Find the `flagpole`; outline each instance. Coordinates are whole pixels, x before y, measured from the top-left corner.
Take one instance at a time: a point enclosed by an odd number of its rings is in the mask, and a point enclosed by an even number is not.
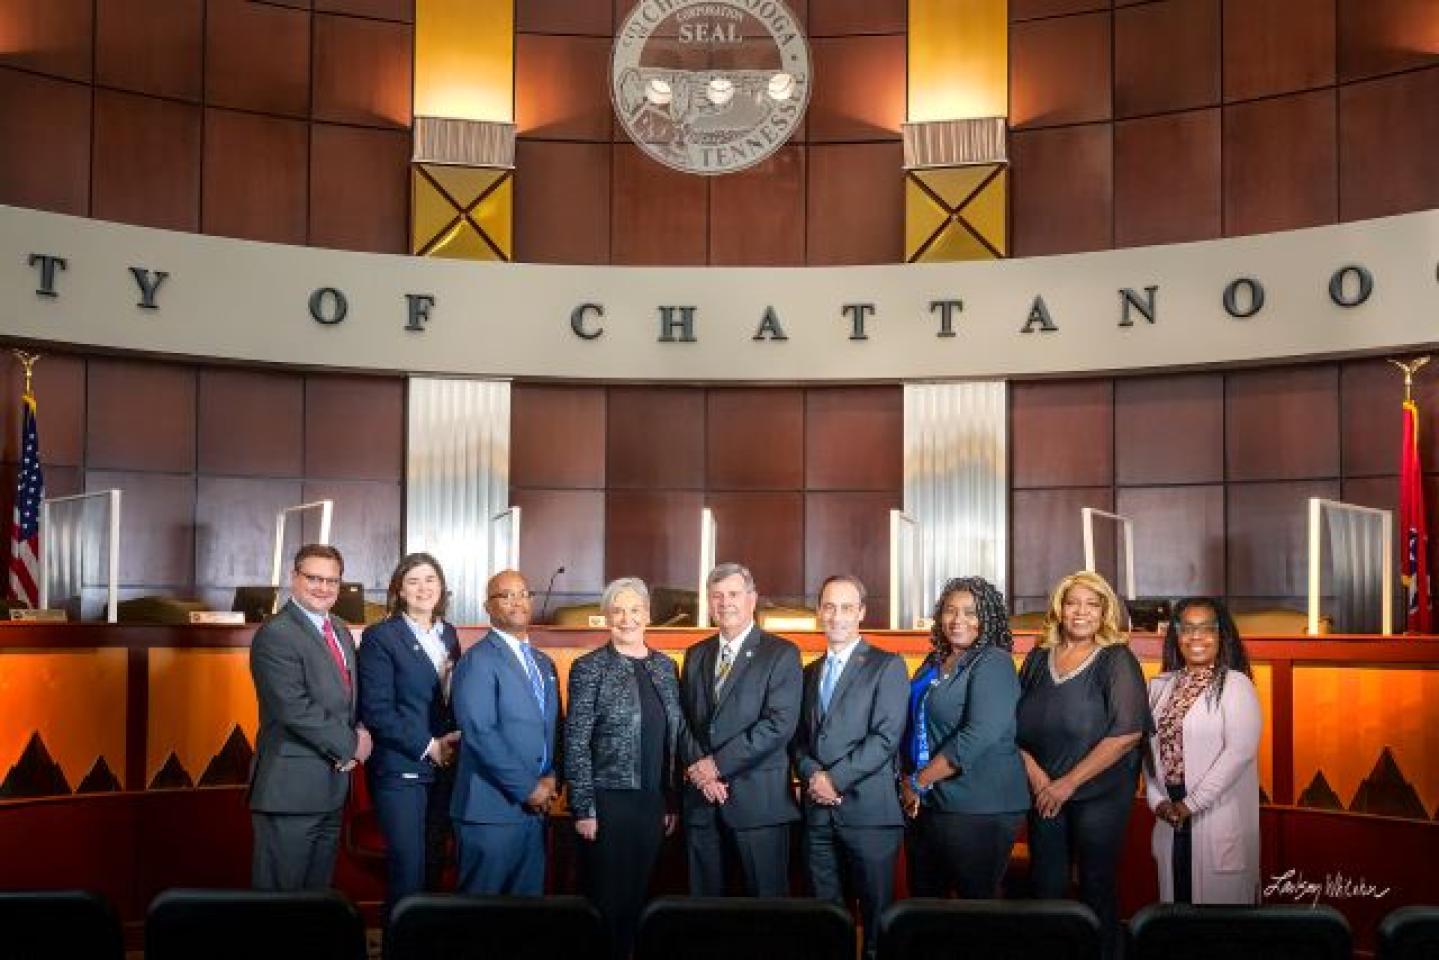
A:
[[[30,353],[17,349],[12,349],[12,353],[22,365],[24,373],[24,383],[23,396],[28,397],[33,397],[33,367],[41,359],[41,355]]]
[[[40,358],[39,354],[13,349],[13,354],[23,367],[24,375],[22,431],[22,461],[16,479],[15,502],[7,570],[6,595],[32,608],[44,607],[45,579],[40,552],[39,515],[44,512],[43,486],[35,424],[36,404],[33,391],[33,368]],[[33,517],[37,523],[32,531],[21,520],[27,516]]]
[[[1404,376],[1404,403],[1412,402],[1413,375],[1430,361],[1430,357],[1426,355],[1407,362],[1391,359],[1387,361],[1403,372]]]
[[[1404,399],[1402,405],[1402,439],[1399,487],[1399,510],[1401,550],[1401,580],[1405,595],[1405,633],[1428,633],[1431,627],[1430,579],[1428,569],[1428,544],[1426,512],[1424,508],[1423,471],[1418,447],[1419,417],[1418,408],[1412,397],[1413,376],[1429,362],[1430,356],[1421,356],[1408,361],[1388,360],[1404,374]]]

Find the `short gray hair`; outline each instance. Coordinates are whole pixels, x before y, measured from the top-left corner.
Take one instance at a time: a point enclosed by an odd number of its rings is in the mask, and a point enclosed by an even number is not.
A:
[[[754,577],[747,567],[735,562],[723,562],[718,564],[711,570],[706,579],[706,588],[711,589],[719,582],[737,575],[742,577],[747,591],[753,593],[757,592]]]
[[[600,599],[601,613],[607,616],[613,602],[621,593],[628,591],[636,593],[642,601],[647,610],[651,604],[649,591],[644,581],[636,577],[622,577],[612,581],[605,588]]]

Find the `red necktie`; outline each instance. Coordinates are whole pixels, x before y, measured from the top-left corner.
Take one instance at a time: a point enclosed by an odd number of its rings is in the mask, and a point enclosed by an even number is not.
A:
[[[342,681],[348,693],[351,688],[351,678],[337,637],[327,616],[323,623],[323,633],[332,656],[340,673]]]

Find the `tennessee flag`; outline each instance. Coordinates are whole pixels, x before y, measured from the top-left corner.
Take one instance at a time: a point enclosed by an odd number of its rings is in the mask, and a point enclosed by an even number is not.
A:
[[[1401,580],[1405,588],[1407,605],[1406,630],[1410,633],[1427,634],[1431,632],[1430,594],[1427,567],[1427,534],[1423,490],[1423,478],[1418,449],[1418,412],[1416,404],[1410,399],[1403,403],[1403,443],[1401,459],[1399,523],[1401,538]]]

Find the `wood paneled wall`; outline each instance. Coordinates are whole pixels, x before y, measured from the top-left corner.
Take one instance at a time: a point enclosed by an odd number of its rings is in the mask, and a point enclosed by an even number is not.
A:
[[[758,166],[737,174],[708,178],[675,173],[643,155],[615,122],[609,96],[609,53],[614,31],[634,4],[628,0],[547,0],[516,5],[516,119],[518,130],[515,218],[516,258],[533,262],[698,265],[792,265],[896,262],[902,258],[903,206],[899,130],[905,114],[906,54],[906,4],[901,0],[790,0],[790,6],[807,25],[815,82],[806,120],[791,142]]]
[[[902,500],[902,394],[899,386],[819,388],[684,388],[637,386],[561,386],[516,384],[512,396],[512,500],[523,508],[522,557],[536,589],[561,565],[551,606],[596,598],[609,578],[636,574],[652,585],[693,589],[698,577],[699,510],[707,504],[716,514],[719,559],[743,561],[755,575],[762,597],[780,603],[809,603],[826,575],[856,573],[869,587],[868,624],[888,624],[888,511]]]
[[[404,383],[401,378],[271,372],[146,360],[46,353],[35,369],[39,425],[47,493],[52,496],[112,488],[122,489],[121,598],[156,595],[203,599],[215,609],[229,609],[235,586],[269,582],[276,511],[284,507],[325,497],[336,501],[332,540],[346,556],[346,579],[363,583],[373,599],[382,595],[401,548],[404,411]],[[21,371],[9,352],[0,356],[0,431],[0,515],[11,516],[18,459]]]
[[[1015,0],[1010,3],[1012,252],[1022,256],[1203,239],[1309,226],[1439,207],[1439,181],[1431,168],[1439,140],[1439,13],[1429,0]],[[23,145],[0,153],[0,202],[126,222],[264,240],[391,252],[407,249],[413,0],[0,0],[0,143]],[[563,263],[796,265],[894,262],[902,258],[903,211],[899,125],[905,119],[906,7],[903,0],[791,0],[810,36],[815,84],[807,120],[791,144],[750,172],[714,178],[681,176],[642,156],[613,120],[607,78],[610,39],[632,0],[526,0],[516,4],[516,253],[520,260]]]
[[[1439,92],[1439,7],[1424,0],[1011,0],[1012,253],[1023,256],[1196,240],[1312,226],[1439,207],[1439,178],[1433,176],[1432,159],[1439,150]]]
[[[0,202],[157,227],[287,243],[387,252],[407,251],[413,0],[296,0],[286,3],[249,0],[0,0],[0,144]]]
[[[1225,595],[1241,609],[1282,605],[1304,609],[1307,498],[1317,496],[1397,510],[1402,377],[1382,360],[1356,360],[1215,373],[1014,384],[1011,395],[1012,507],[1012,589],[1017,610],[1040,609],[1057,579],[1083,565],[1079,508],[1089,506],[1120,513],[1134,519],[1137,587],[1140,595],[1173,596],[1196,593]],[[1439,433],[1432,424],[1439,409],[1439,384],[1420,378],[1414,395],[1421,409],[1423,466],[1427,474],[1439,467]],[[1438,503],[1439,478],[1426,479],[1428,503]]]

